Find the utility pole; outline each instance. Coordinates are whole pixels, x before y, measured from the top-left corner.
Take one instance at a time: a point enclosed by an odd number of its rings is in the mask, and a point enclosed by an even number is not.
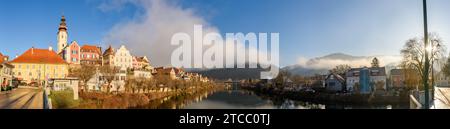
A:
[[[425,51],[425,65],[423,75],[423,81],[425,92],[425,106],[424,104],[425,109],[429,109],[430,108],[429,99],[429,86],[428,82],[429,78],[429,72],[430,62],[429,57],[429,53],[426,48]],[[423,0],[423,4],[424,22],[424,42],[425,48],[428,47],[428,33],[427,16],[427,7],[426,0]]]

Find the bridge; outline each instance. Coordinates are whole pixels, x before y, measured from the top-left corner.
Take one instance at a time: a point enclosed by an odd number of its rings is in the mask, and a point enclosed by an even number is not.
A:
[[[44,109],[44,93],[42,89],[41,88],[33,87],[21,87],[14,89],[11,91],[4,91],[0,92],[0,109]]]

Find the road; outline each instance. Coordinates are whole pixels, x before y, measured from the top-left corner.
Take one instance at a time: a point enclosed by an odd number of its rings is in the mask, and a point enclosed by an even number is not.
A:
[[[9,93],[8,93],[4,91],[0,92],[0,109],[43,109],[43,94],[42,90],[36,88],[28,87],[20,87],[16,89],[15,89]]]

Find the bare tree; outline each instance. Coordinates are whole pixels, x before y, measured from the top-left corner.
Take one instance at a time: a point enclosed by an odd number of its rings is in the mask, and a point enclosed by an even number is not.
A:
[[[418,40],[418,38],[413,38],[408,40],[401,51],[401,54],[403,57],[402,61],[400,66],[404,69],[408,70],[412,70],[420,75],[430,74],[431,70],[432,72],[432,67],[426,68],[425,67],[425,52],[429,52],[429,58],[430,62],[432,62],[431,66],[435,64],[432,63],[438,59],[443,57],[444,52],[445,53],[446,49],[441,38],[436,34],[430,32],[429,36],[430,46],[425,47],[423,41],[425,40]],[[425,73],[425,69],[429,69],[429,73]],[[420,77],[419,79],[419,83],[423,81]]]
[[[340,64],[342,65],[338,65],[334,68],[330,70],[330,73],[332,73],[340,75],[344,74],[349,70],[351,69],[351,66],[347,64]]]
[[[109,93],[111,88],[112,88],[111,83],[115,80],[117,72],[118,74],[120,69],[120,68],[113,66],[103,66],[100,68],[100,72],[103,78],[107,83],[107,88],[106,86],[107,91],[105,92]]]
[[[84,87],[79,89],[84,89],[81,91],[86,91],[88,90],[87,83],[95,74],[97,72],[97,68],[95,66],[87,65],[81,65],[81,67],[75,68],[73,68],[69,70],[72,75],[80,79],[82,83],[82,85],[79,85]]]

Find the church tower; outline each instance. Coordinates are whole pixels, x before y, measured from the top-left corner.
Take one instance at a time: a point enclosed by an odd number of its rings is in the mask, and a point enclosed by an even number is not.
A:
[[[66,22],[66,20],[64,16],[62,16],[60,25],[59,26],[59,30],[57,34],[57,43],[58,41],[57,46],[58,44],[57,49],[57,53],[60,53],[68,44],[67,45],[68,39],[68,35],[67,28],[65,20]]]

